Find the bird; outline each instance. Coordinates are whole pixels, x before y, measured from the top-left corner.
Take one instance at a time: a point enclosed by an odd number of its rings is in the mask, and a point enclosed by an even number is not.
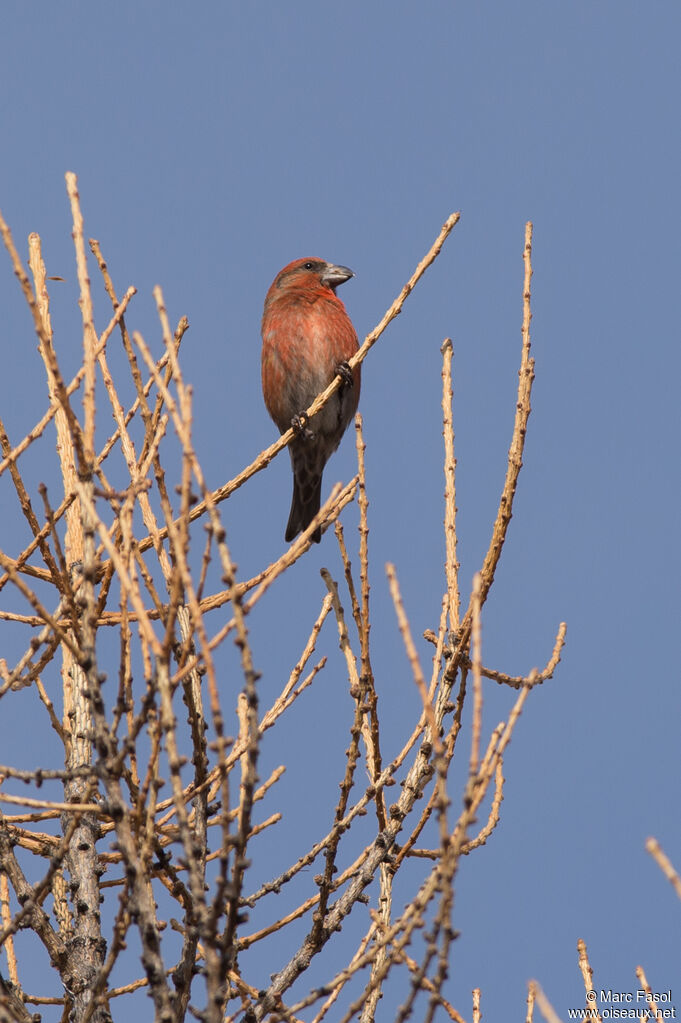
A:
[[[343,303],[336,294],[336,288],[355,275],[348,267],[313,258],[300,258],[286,265],[276,276],[266,295],[262,323],[261,375],[264,403],[281,435],[293,426],[295,434],[289,445],[293,477],[293,495],[285,536],[286,543],[306,529],[320,508],[323,470],[329,458],[338,447],[345,431],[357,409],[360,395],[361,375],[359,364],[351,371],[347,361],[359,350],[357,335]],[[337,374],[341,376],[342,384],[321,410],[308,419],[305,412],[319,393],[326,389]],[[322,530],[318,527],[310,538],[315,542],[320,542]]]

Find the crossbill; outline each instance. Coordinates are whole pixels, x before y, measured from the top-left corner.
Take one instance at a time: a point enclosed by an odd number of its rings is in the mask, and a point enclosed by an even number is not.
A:
[[[352,372],[347,363],[358,349],[357,336],[343,303],[336,295],[336,288],[354,275],[350,269],[314,258],[292,261],[278,273],[267,293],[263,312],[261,370],[264,401],[269,413],[282,434],[292,426],[296,433],[289,446],[293,475],[293,495],[285,537],[287,542],[306,529],[320,508],[322,476],[325,464],[339,443],[358,406],[361,374],[359,365]],[[340,373],[343,383],[322,409],[309,419],[304,414],[315,398]],[[318,528],[311,537],[319,543],[322,531]]]

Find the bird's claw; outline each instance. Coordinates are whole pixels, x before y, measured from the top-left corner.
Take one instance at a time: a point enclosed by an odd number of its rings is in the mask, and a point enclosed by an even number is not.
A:
[[[300,412],[293,417],[291,421],[291,425],[295,433],[308,441],[314,437],[313,431],[308,426],[309,418],[306,412]]]
[[[352,387],[354,383],[354,375],[347,361],[342,361],[336,368],[336,374],[342,378],[343,386]]]

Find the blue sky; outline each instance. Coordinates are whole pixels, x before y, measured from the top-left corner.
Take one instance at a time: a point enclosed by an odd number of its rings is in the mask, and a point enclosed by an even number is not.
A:
[[[398,744],[415,699],[382,568],[394,561],[415,635],[437,626],[443,563],[440,343],[453,337],[462,585],[467,588],[488,543],[511,433],[520,342],[523,231],[526,219],[534,221],[533,342],[537,377],[524,466],[510,535],[483,622],[485,662],[516,674],[546,662],[559,621],[568,622],[567,649],[557,676],[530,697],[508,756],[502,821],[488,847],[463,863],[457,879],[454,946],[448,994],[467,1018],[472,987],[481,986],[486,1019],[522,1017],[528,978],[537,977],[559,1013],[584,1002],[575,949],[579,936],[589,944],[597,987],[634,991],[639,962],[658,991],[677,984],[681,906],[642,846],[652,833],[681,868],[678,630],[680,553],[678,531],[680,142],[678,126],[680,9],[674,2],[478,3],[220,4],[6,5],[0,14],[3,41],[0,206],[23,253],[30,230],[40,232],[49,272],[67,279],[52,289],[56,344],[65,366],[77,365],[80,347],[65,170],[77,172],[88,235],[98,238],[119,288],[138,287],[131,324],[158,345],[152,286],[162,284],[171,319],[190,318],[182,365],[196,395],[195,439],[209,482],[216,488],[250,461],[276,434],[259,396],[259,324],[265,291],[281,265],[311,254],[350,266],[357,272],[341,293],[361,337],[374,326],[454,209],[463,214],[442,254],[364,364],[362,392],[370,502],[375,665],[387,736]],[[320,565],[342,575],[333,539],[329,534],[254,615],[250,626],[265,698],[275,692],[281,668],[295,662],[305,624],[323,599]],[[290,471],[285,453],[221,508],[232,552],[244,578],[280,554],[290,495]],[[42,380],[30,324],[6,259],[0,277],[4,363],[0,402],[10,438],[19,440],[41,412],[43,397],[29,397],[30,380]],[[351,707],[339,661],[334,675],[291,723],[305,735],[305,762],[345,748]],[[354,445],[348,437],[326,470],[324,490],[354,473]],[[300,778],[310,785],[301,750],[298,781],[293,762],[285,790],[292,821],[301,813]],[[488,686],[485,729],[507,714],[513,695]],[[4,551],[17,553],[9,491],[3,490]],[[36,479],[55,480],[49,443],[31,465]],[[315,780],[306,799],[326,800],[334,786]],[[109,314],[101,292],[96,309],[101,330]],[[275,841],[263,856],[283,868]],[[264,764],[275,764],[283,753],[265,748]],[[380,1003],[386,1020],[398,998]]]

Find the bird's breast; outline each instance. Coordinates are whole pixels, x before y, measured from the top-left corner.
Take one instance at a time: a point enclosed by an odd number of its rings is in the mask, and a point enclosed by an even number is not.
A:
[[[262,331],[263,342],[262,357],[263,390],[268,410],[282,432],[288,428],[292,417],[309,406],[317,395],[326,388],[336,374],[339,363],[346,361],[357,351],[358,344],[354,328],[341,302],[334,299],[328,301],[306,302],[293,302],[282,300],[271,303],[263,318]],[[359,371],[357,373],[352,403],[356,409],[359,389]],[[338,414],[329,407],[328,412],[322,411],[319,427],[325,419]]]

